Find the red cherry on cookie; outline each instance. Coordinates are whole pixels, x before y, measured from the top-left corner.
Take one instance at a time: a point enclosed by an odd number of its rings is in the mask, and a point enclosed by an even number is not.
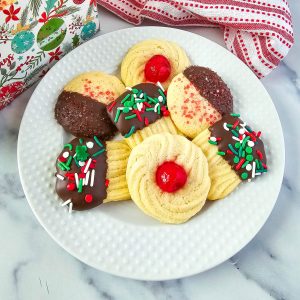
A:
[[[165,162],[158,167],[156,171],[156,182],[160,189],[164,191],[165,192],[171,193],[175,192],[184,186],[187,180],[187,174],[183,167],[175,163],[176,162],[168,161],[170,162]]]
[[[92,202],[93,198],[94,197],[90,194],[86,194],[85,197],[85,201],[88,203]]]
[[[73,183],[69,183],[67,184],[67,188],[69,191],[73,191],[75,188],[75,184]]]
[[[171,73],[171,66],[169,61],[165,56],[161,55],[155,55],[149,59],[145,66],[144,73],[146,80],[152,82],[156,83],[157,82],[165,82],[169,77]]]

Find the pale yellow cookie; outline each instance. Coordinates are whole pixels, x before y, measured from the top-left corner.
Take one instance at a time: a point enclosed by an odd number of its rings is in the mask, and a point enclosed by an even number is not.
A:
[[[130,154],[130,149],[127,144],[123,141],[106,141],[107,161],[107,179],[109,180],[109,184],[107,188],[107,198],[103,201],[104,203],[108,202],[113,201],[127,200],[131,198],[128,189],[126,178],[126,170],[127,166],[128,158]]]
[[[209,174],[211,181],[211,186],[208,195],[208,200],[216,200],[224,198],[232,192],[241,182],[240,178],[232,169],[228,162],[222,158],[223,157],[217,154],[218,150],[217,146],[209,143],[208,141],[211,135],[209,129],[206,129],[197,136],[193,141],[193,143],[200,147],[207,159],[208,163],[209,170]]]
[[[201,149],[184,137],[167,133],[163,133],[154,135],[146,139],[132,150],[128,162],[126,176],[130,193],[133,200],[140,209],[148,215],[164,223],[170,223],[177,224],[185,222],[200,211],[204,204],[210,187],[210,179],[208,175],[208,166],[207,161]]]
[[[64,91],[71,92],[75,92],[98,101],[106,105],[112,101],[125,91],[125,87],[119,79],[115,76],[107,74],[102,72],[96,71],[92,71],[90,72],[82,73],[74,78],[64,87]]]
[[[222,79],[216,73],[205,67],[194,66],[190,66],[174,78],[169,86],[167,97],[168,106],[172,119],[181,132],[189,138],[194,138],[202,131],[212,125],[221,118],[224,113],[231,113],[233,104],[232,97],[229,89]]]
[[[130,48],[128,52],[124,58],[121,65],[121,77],[126,86],[133,86],[137,84],[142,82],[146,82],[144,72],[145,66],[149,59],[156,55],[162,55],[167,58],[171,66],[171,71],[170,75],[166,81],[161,84],[166,88],[168,87],[173,77],[184,70],[190,63],[190,62],[184,50],[179,46],[176,43],[164,40],[150,39],[152,40],[145,40],[137,44]]]

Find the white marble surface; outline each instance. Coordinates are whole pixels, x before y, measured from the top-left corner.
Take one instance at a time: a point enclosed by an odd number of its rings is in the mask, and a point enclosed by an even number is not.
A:
[[[276,205],[270,217],[262,229],[248,245],[228,261],[205,273],[179,280],[160,282],[145,282],[119,278],[93,269],[75,259],[57,245],[47,234],[34,217],[26,200],[19,180],[17,162],[17,145],[18,131],[23,112],[34,88],[29,89],[7,108],[0,112],[0,267],[0,300],[19,299],[23,300],[66,299],[78,300],[151,299],[178,299],[182,300],[195,299],[218,300],[253,299],[266,300],[264,299],[296,300],[300,299],[300,224],[299,177],[300,161],[299,157],[300,147],[298,140],[300,135],[297,123],[300,112],[300,44],[297,39],[300,35],[300,3],[296,0],[289,0],[294,20],[296,36],[296,44],[281,65],[266,78],[262,80],[276,106],[283,127],[286,146],[286,165],[283,185]],[[100,34],[126,27],[130,25],[101,9],[102,30]],[[223,45],[221,32],[216,29],[186,28],[188,30],[198,33]]]

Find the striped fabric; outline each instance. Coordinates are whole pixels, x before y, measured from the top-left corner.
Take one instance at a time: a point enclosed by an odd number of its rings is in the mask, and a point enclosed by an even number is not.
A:
[[[260,79],[272,71],[287,54],[294,42],[293,30],[291,16],[288,5],[287,0],[186,0],[182,1],[154,0],[97,0],[99,4],[105,7],[125,20],[133,24],[138,25],[142,23],[143,18],[152,19],[168,25],[177,26],[209,26],[220,27],[224,32],[224,38],[227,48],[248,65]]]

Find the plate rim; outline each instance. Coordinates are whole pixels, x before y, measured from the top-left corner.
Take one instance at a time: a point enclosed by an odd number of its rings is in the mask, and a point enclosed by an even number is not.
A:
[[[280,192],[284,174],[285,162],[285,144],[282,126],[277,110],[268,92],[260,80],[255,75],[247,65],[227,49],[215,42],[203,36],[177,28],[171,28],[163,26],[142,26],[138,27],[134,27],[122,29],[100,35],[84,43],[66,55],[52,67],[46,75],[39,82],[30,98],[23,115],[19,130],[17,146],[17,157],[19,176],[26,199],[33,213],[44,229],[58,245],[78,260],[98,270],[124,278],[128,278],[138,280],[159,281],[172,280],[192,276],[204,272],[213,268],[226,261],[231,257],[243,249],[255,237],[265,224],[273,210],[278,198]],[[96,40],[101,40],[103,37],[116,34],[116,32],[122,32],[142,30],[146,28],[151,28],[151,30],[159,30],[161,29],[173,32],[179,31],[191,36],[191,38],[203,39],[210,43],[215,47],[221,48],[238,61],[248,74],[246,76],[253,76],[257,82],[265,92],[269,99],[269,105],[273,106],[280,129],[280,137],[282,144],[282,170],[277,170],[281,172],[281,177],[280,184],[276,188],[276,198],[273,202],[267,215],[256,231],[251,236],[248,240],[241,244],[239,244],[238,250],[233,250],[234,253],[225,258],[222,257],[213,264],[200,270],[195,270],[185,274],[169,276],[158,276],[154,278],[150,275],[149,277],[145,276],[141,277],[123,273],[116,270],[107,270],[107,268],[100,269],[99,266],[89,261],[75,252],[67,246],[62,244],[62,242],[51,233],[50,229],[47,228],[47,224],[44,223],[28,197],[28,192],[22,174],[20,159],[21,143],[19,138],[22,134],[26,117],[29,112],[31,105],[31,99],[34,98],[38,91],[39,87],[50,75],[55,70],[60,67],[62,61],[70,54],[74,55],[78,49],[85,47],[89,43]]]

